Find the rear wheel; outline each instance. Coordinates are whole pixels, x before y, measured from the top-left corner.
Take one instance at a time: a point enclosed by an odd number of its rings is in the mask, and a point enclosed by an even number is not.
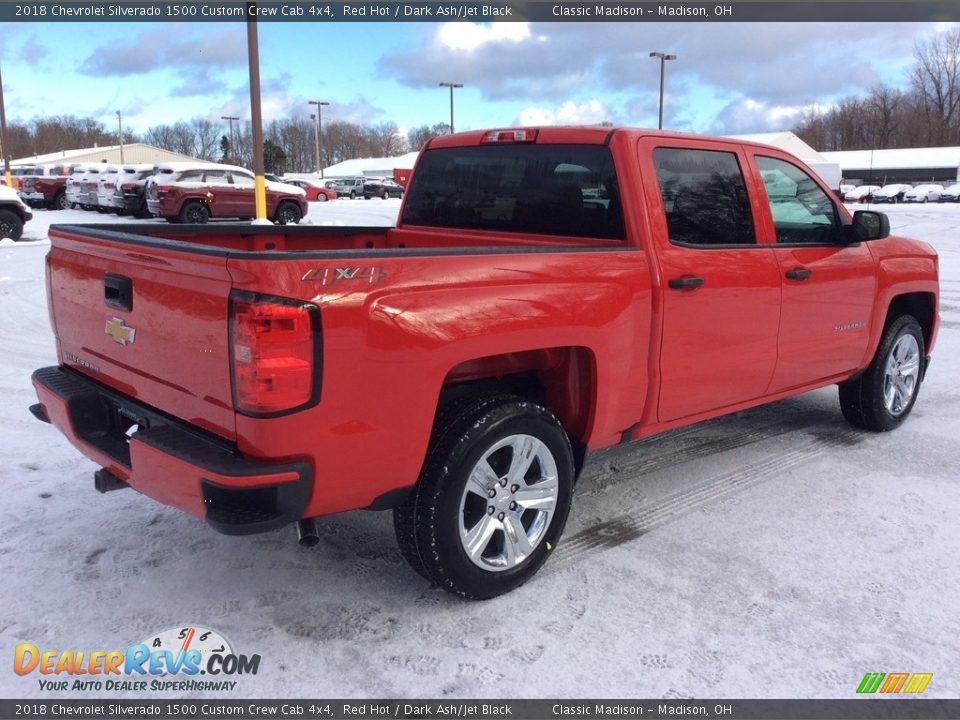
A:
[[[417,572],[448,591],[470,599],[488,599],[509,591],[530,579],[543,565],[562,533],[570,507],[573,489],[574,463],[569,439],[555,417],[547,409],[516,397],[503,395],[462,400],[438,415],[428,457],[416,488],[394,514],[396,536],[402,553]]]
[[[17,214],[10,210],[0,209],[0,239],[7,238],[16,241],[21,238],[23,229],[23,222]]]
[[[300,209],[295,203],[285,202],[280,204],[275,216],[275,222],[282,225],[293,224],[297,224],[303,216]]]
[[[328,198],[324,193],[318,193],[316,200],[320,202],[325,202],[329,199]]]
[[[855,379],[839,384],[839,397],[843,416],[854,426],[877,432],[892,430],[901,424],[909,414],[916,400],[921,380],[925,351],[922,329],[915,318],[909,315],[903,315],[894,319],[888,326],[883,335],[876,354],[867,370]]]
[[[52,207],[54,209],[61,210],[68,209],[69,205],[67,200],[65,191],[59,191],[55,196],[53,200]]]
[[[211,216],[208,208],[202,201],[193,200],[184,204],[179,214],[179,218],[180,222],[188,224],[206,224]]]

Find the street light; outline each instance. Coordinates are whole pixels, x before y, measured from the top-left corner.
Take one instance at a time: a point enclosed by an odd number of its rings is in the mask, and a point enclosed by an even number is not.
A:
[[[239,121],[240,118],[236,116],[221,116],[221,119],[226,119],[229,123],[229,140],[231,152],[236,153],[233,125],[233,121]],[[235,153],[231,159],[238,163],[238,157]]]
[[[121,111],[115,111],[118,119],[118,132],[120,155],[120,163],[124,165],[124,151],[122,133],[122,122]]]
[[[454,94],[453,92],[455,88],[463,88],[464,84],[458,83],[440,82],[439,87],[448,87],[450,90],[450,129],[451,135],[454,131]]]
[[[665,62],[669,60],[674,60],[678,57],[673,54],[668,54],[661,52],[650,52],[649,57],[660,59],[660,79],[659,102],[659,112],[658,129],[663,129],[663,124],[664,89]]]
[[[6,123],[5,109],[3,97],[3,93],[2,74],[0,74],[0,153],[2,153],[6,186],[12,187],[12,176],[7,142]]]
[[[317,108],[315,130],[316,158],[317,167],[320,178],[323,179],[323,169],[321,164],[320,137],[322,133],[322,107],[331,105],[329,101],[308,101],[310,105],[315,105]]]

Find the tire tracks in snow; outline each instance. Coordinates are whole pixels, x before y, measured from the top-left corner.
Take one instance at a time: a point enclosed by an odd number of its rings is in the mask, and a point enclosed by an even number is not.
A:
[[[786,471],[800,465],[827,450],[851,446],[863,439],[865,433],[851,428],[834,434],[820,433],[811,435],[798,447],[720,475],[696,486],[673,494],[647,507],[636,507],[608,520],[583,529],[564,539],[558,545],[555,559],[544,569],[547,573],[564,570],[594,553],[633,541],[679,517],[745,489],[779,477]],[[652,463],[648,466],[659,468],[677,465],[676,455],[683,455],[687,460],[712,453],[703,452],[698,454],[670,453],[664,456],[662,463]],[[787,430],[768,434],[763,439],[771,438]]]

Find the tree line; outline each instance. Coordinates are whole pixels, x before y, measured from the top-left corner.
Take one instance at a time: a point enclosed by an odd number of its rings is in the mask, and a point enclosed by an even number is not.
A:
[[[234,122],[231,128],[225,127],[225,122],[215,122],[202,117],[169,125],[157,125],[142,133],[123,131],[123,142],[127,144],[139,142],[200,159],[251,167],[253,158],[252,130],[249,122]],[[403,135],[394,122],[364,125],[340,121],[323,123],[320,150],[321,167],[326,167],[346,160],[365,157],[391,157],[418,149],[432,136],[449,133],[449,126],[443,123],[415,128]],[[5,156],[15,159],[69,150],[119,144],[119,132],[107,130],[103,124],[91,118],[63,115],[36,119],[26,123],[13,122],[7,125]],[[317,129],[312,119],[274,120],[264,127],[264,158],[266,172],[313,172],[317,170]]]
[[[818,151],[854,150],[920,147],[960,146],[960,27],[935,35],[930,41],[915,48],[913,64],[909,72],[909,84],[904,90],[882,85],[875,88],[864,97],[848,97],[825,111],[808,113],[792,131]]]

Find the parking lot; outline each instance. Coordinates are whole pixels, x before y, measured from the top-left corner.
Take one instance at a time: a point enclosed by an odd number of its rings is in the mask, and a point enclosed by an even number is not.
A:
[[[874,436],[843,423],[834,387],[592,456],[578,485],[571,520],[554,556],[534,580],[506,596],[482,603],[462,602],[431,586],[408,567],[395,547],[390,513],[358,512],[322,519],[317,548],[298,548],[294,527],[263,535],[228,537],[132,491],[97,495],[91,478],[95,468],[51,428],[30,417],[32,370],[56,362],[43,285],[46,228],[52,222],[105,221],[82,211],[39,211],[24,232],[28,242],[0,244],[4,373],[0,378],[3,493],[0,551],[6,571],[1,593],[0,650],[8,660],[20,642],[57,650],[121,650],[163,630],[190,625],[216,629],[240,652],[263,657],[258,673],[239,677],[228,697],[719,698],[851,698],[865,672],[933,672],[925,697],[960,697],[960,585],[958,581],[960,431],[960,205],[886,206],[894,232],[929,241],[940,252],[942,325],[931,368],[910,419],[895,432]],[[375,199],[312,204],[308,223],[387,225],[394,221],[400,201]],[[0,674],[0,695],[7,697],[104,697],[105,692],[43,692],[35,674],[23,678],[8,670]],[[116,696],[152,696],[120,690]]]

